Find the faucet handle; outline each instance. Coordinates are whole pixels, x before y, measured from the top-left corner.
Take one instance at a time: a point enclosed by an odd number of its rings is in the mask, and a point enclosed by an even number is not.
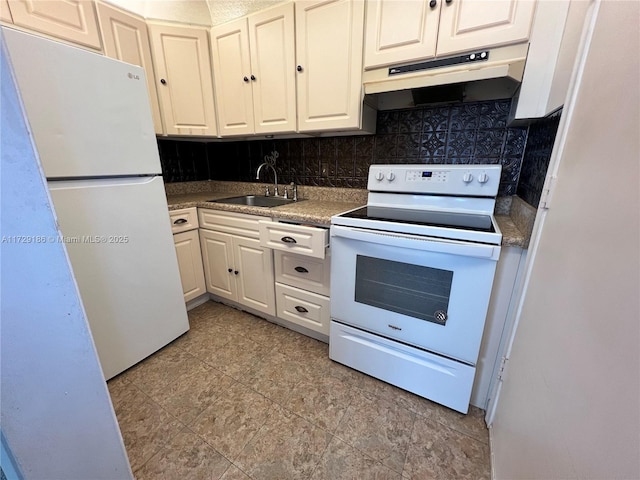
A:
[[[270,196],[270,190],[269,186],[266,186],[265,189],[265,196]]]

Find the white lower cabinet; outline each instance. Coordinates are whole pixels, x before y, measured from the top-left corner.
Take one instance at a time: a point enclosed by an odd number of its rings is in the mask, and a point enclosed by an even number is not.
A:
[[[279,283],[276,283],[276,292],[277,316],[280,318],[323,334],[329,335],[330,314],[329,297]]]
[[[174,240],[185,303],[198,297],[206,293],[204,273],[198,234],[198,229],[176,234],[174,234]]]
[[[186,209],[170,211],[170,218],[172,225],[172,231],[174,235],[174,246],[175,246],[185,303],[206,294],[205,280],[198,231],[198,221],[196,207]]]
[[[329,297],[330,285],[330,257],[327,249],[326,257],[321,259],[312,256],[274,250],[275,266],[277,317],[281,319],[327,336],[329,335],[330,315],[330,301]]]
[[[223,212],[215,212],[215,217],[219,223],[213,224],[206,209],[200,211],[200,225],[206,225],[206,229],[200,228],[200,239],[206,284],[206,290],[213,295],[236,302],[253,310],[275,316],[274,269],[272,251],[261,246],[257,234],[257,222],[261,217]],[[249,227],[245,230],[237,228],[240,223]],[[255,230],[250,227],[255,222]]]

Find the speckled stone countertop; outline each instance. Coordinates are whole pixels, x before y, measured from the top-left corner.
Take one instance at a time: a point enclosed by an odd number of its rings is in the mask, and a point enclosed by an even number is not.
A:
[[[281,206],[269,208],[209,202],[207,201],[240,195],[263,195],[266,184],[252,183],[209,181],[211,182],[191,182],[179,184],[165,184],[169,209],[173,210],[194,207],[222,210],[270,217],[274,219],[290,220],[307,224],[329,226],[331,216],[366,205],[367,200],[367,190],[336,188],[298,186],[298,197],[300,201]],[[533,209],[535,218],[535,210],[517,197],[512,197],[516,200],[503,201],[497,206],[495,217],[503,236],[502,245],[527,248],[531,232],[523,229],[524,222],[529,222],[528,210],[517,201]],[[519,207],[518,214],[514,219],[513,212],[515,206]],[[524,227],[528,229],[528,223]]]

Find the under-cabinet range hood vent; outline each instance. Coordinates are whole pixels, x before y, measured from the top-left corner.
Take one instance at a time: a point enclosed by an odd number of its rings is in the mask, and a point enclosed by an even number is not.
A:
[[[375,94],[428,87],[457,84],[495,79],[508,79],[515,83],[521,82],[529,44],[520,44],[492,49],[484,49],[464,54],[415,63],[399,65],[390,65],[383,68],[372,69],[364,72],[363,79],[365,94]]]

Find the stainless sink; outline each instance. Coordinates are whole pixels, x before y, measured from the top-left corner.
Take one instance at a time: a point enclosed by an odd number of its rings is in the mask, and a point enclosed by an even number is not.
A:
[[[243,196],[239,196],[219,199],[208,200],[208,202],[253,206],[270,208],[289,204],[295,201],[291,199],[286,199],[281,197],[247,195]]]

